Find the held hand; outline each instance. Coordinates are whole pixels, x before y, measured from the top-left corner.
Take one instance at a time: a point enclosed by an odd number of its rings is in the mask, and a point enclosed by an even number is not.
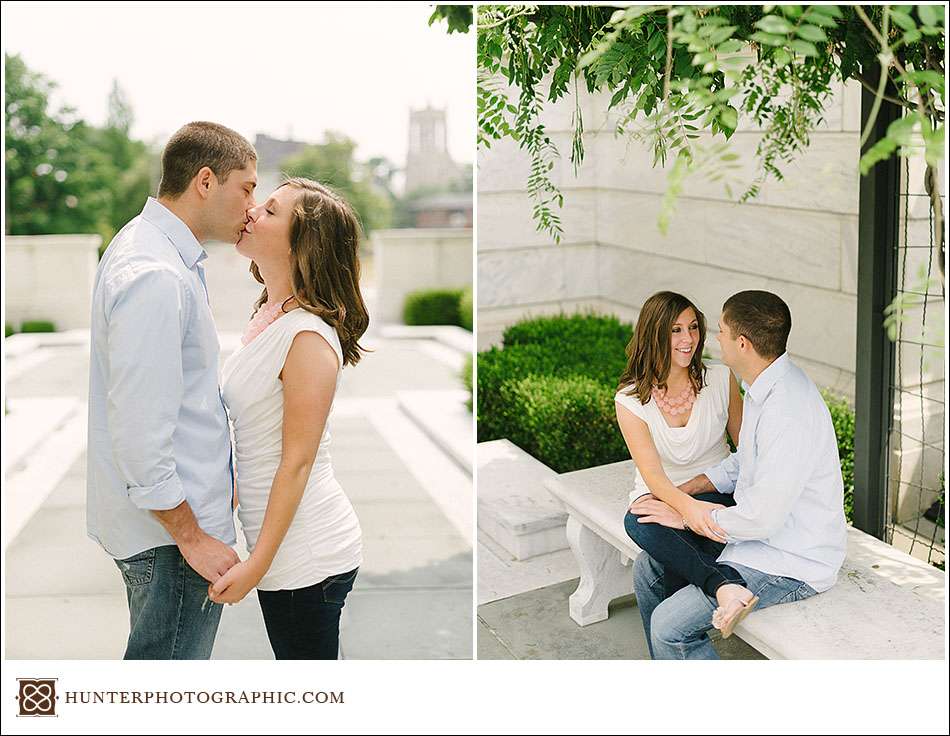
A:
[[[635,507],[639,504],[644,501],[651,500],[656,500],[654,496],[650,493],[646,493],[640,496],[639,496],[632,501],[627,510],[632,514],[636,514],[643,513],[635,511]]]
[[[639,516],[638,523],[655,523],[675,529],[684,529],[683,517],[666,503],[655,498],[651,495],[646,495],[634,500],[629,509],[630,513]]]
[[[210,583],[214,583],[231,568],[240,561],[238,555],[232,548],[220,541],[202,532],[193,542],[179,545],[180,550],[187,563],[197,572]]]
[[[694,495],[706,492],[715,491],[715,487],[705,474],[701,474],[677,486],[680,490],[689,495]]]
[[[687,528],[697,534],[701,535],[718,542],[726,542],[726,533],[715,522],[712,518],[712,511],[726,507],[722,505],[692,499],[686,509],[684,520]]]
[[[208,596],[212,602],[221,604],[225,603],[232,604],[241,601],[260,580],[262,576],[258,572],[249,559],[238,563],[232,567],[214,583],[209,585]]]

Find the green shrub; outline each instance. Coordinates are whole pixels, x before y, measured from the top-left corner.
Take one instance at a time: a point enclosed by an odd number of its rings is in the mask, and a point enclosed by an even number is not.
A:
[[[466,405],[470,412],[473,410],[473,373],[474,363],[472,354],[470,352],[466,357],[461,373],[463,383],[469,394],[469,397]]]
[[[21,333],[44,333],[57,332],[53,322],[35,320],[37,321],[26,321],[21,324]]]
[[[512,410],[502,398],[501,391],[505,383],[533,375],[562,377],[583,376],[614,388],[626,365],[625,347],[632,333],[632,326],[620,323],[616,318],[596,315],[560,315],[526,320],[509,327],[503,334],[504,349],[494,348],[479,354],[477,383],[478,389],[478,442],[510,437]]]
[[[404,322],[408,325],[461,325],[459,306],[462,290],[456,289],[436,289],[434,290],[421,290],[410,293],[406,298],[404,309]]]
[[[470,331],[473,331],[474,317],[474,311],[473,290],[471,286],[463,290],[458,306],[459,316],[459,322],[460,326]]]
[[[5,337],[9,337],[15,333],[16,331],[13,326],[9,323],[5,323]]]
[[[557,343],[583,344],[587,342],[611,341],[621,345],[620,354],[624,354],[624,350],[632,335],[633,329],[631,325],[623,323],[616,317],[591,314],[562,315],[524,320],[510,326],[503,332],[503,345],[507,347],[515,345]]]
[[[508,439],[557,472],[561,473],[629,459],[629,454],[616,422],[614,406],[614,388],[587,377],[576,375],[567,377],[531,376],[505,383],[502,389],[502,398],[510,410]]]
[[[504,384],[532,375],[562,377],[583,376],[614,390],[626,364],[623,342],[609,339],[592,339],[586,341],[516,344],[502,349],[494,348],[479,354],[477,382],[478,402],[478,441],[484,441],[508,437],[511,407],[507,406],[501,394]]]
[[[854,442],[855,420],[854,412],[843,398],[838,397],[825,390],[822,394],[830,412],[837,440],[839,456],[844,487],[844,508],[847,521],[851,524],[853,516],[854,492]]]

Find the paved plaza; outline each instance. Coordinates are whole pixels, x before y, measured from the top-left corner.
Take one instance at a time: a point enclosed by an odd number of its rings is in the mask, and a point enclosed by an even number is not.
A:
[[[480,530],[478,544],[478,567],[477,654],[479,659],[649,660],[648,648],[634,595],[618,599],[610,605],[608,620],[580,627],[570,618],[568,598],[578,587],[578,569],[571,550],[565,549],[540,555],[521,561],[515,559]],[[713,632],[714,645],[722,659],[763,659],[762,655],[735,636],[723,641]]]
[[[364,562],[354,590],[347,599],[342,625],[342,656],[349,659],[471,658],[472,652],[472,469],[459,463],[432,432],[405,408],[413,402],[412,390],[424,390],[456,411],[440,418],[440,432],[447,426],[452,443],[471,442],[471,416],[462,406],[461,353],[429,339],[387,339],[371,330],[363,343],[372,350],[356,368],[346,370],[331,420],[333,465],[359,517],[364,535]],[[85,534],[85,441],[88,374],[88,335],[78,332],[52,338],[52,344],[21,347],[6,357],[8,413],[4,441],[6,597],[6,657],[10,659],[113,659],[121,657],[128,632],[128,612],[122,580],[111,559]],[[255,593],[224,611],[213,655],[217,659],[272,659]],[[239,342],[236,333],[221,333],[222,362]]]

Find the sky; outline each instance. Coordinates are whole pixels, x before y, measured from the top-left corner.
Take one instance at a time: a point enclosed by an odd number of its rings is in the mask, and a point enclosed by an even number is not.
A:
[[[182,123],[203,119],[226,124],[252,140],[257,133],[318,143],[326,130],[341,132],[356,141],[358,158],[381,155],[403,165],[407,148],[409,108],[430,105],[447,109],[448,148],[455,161],[471,162],[474,157],[475,125],[475,34],[446,34],[444,21],[428,27],[432,6],[425,3],[139,3],[17,3],[3,3],[3,46],[6,53],[20,53],[28,67],[51,78],[59,87],[55,101],[75,107],[81,117],[94,125],[104,124],[113,79],[119,80],[135,115],[132,136],[161,145]]]

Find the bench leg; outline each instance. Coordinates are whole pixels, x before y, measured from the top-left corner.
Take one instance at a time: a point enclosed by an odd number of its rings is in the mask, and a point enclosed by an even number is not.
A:
[[[580,568],[580,582],[576,591],[570,596],[569,603],[570,616],[578,625],[583,626],[608,619],[608,605],[613,599],[632,593],[632,578],[629,567],[623,564],[620,552],[570,515],[566,528],[567,539]]]

